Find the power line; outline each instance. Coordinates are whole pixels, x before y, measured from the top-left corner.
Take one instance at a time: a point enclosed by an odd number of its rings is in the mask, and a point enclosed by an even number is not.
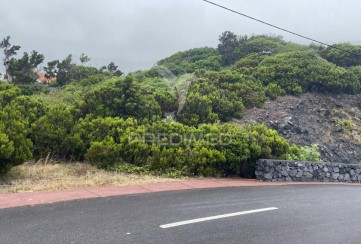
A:
[[[321,41],[316,40],[312,38],[297,33],[278,26],[272,24],[264,21],[245,14],[229,8],[207,0],[201,0],[203,1],[210,4],[226,10],[242,16],[258,22],[269,26],[280,30],[299,37],[306,39],[319,44],[324,45],[328,47],[340,50],[346,52],[351,53],[350,51],[339,48]]]

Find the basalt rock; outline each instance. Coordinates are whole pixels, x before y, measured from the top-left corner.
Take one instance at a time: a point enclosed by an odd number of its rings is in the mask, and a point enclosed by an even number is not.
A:
[[[309,182],[354,182],[361,183],[361,165],[357,165],[336,163],[303,162],[303,161],[274,160],[262,159],[257,162],[255,175],[258,180],[267,181],[275,181],[286,182],[293,181],[298,182],[302,181]]]

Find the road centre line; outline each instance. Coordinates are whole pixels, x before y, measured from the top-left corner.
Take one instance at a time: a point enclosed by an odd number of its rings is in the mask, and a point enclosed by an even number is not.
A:
[[[273,207],[269,207],[271,208],[266,208],[251,210],[238,212],[220,215],[212,216],[208,217],[200,218],[189,220],[182,221],[173,223],[161,225],[159,227],[164,229],[169,228],[185,225],[202,222],[208,221],[225,218],[243,215],[262,212],[276,210],[279,208]]]

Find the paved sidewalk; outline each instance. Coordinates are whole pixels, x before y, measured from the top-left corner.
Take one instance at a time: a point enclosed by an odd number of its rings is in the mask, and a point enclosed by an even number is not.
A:
[[[169,191],[208,188],[231,187],[260,186],[270,186],[293,185],[316,184],[329,184],[346,185],[361,186],[361,184],[345,183],[320,183],[288,182],[261,182],[256,180],[240,179],[207,179],[201,180],[193,179],[191,180],[184,180],[168,182],[145,184],[140,185],[120,186],[93,187],[89,188],[82,188],[65,190],[48,192],[49,191],[29,192],[4,194],[0,195],[0,209],[24,206],[33,205],[45,204],[80,199],[85,199],[103,197],[127,195],[145,193]]]

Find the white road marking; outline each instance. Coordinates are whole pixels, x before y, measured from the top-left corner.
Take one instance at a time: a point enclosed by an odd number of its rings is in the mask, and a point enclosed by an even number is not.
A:
[[[272,207],[268,208],[258,209],[245,211],[232,213],[220,215],[213,216],[195,219],[178,222],[162,225],[158,226],[161,228],[170,228],[185,225],[196,223],[213,220],[224,218],[232,217],[237,216],[262,212],[275,210],[279,209],[275,207]]]

